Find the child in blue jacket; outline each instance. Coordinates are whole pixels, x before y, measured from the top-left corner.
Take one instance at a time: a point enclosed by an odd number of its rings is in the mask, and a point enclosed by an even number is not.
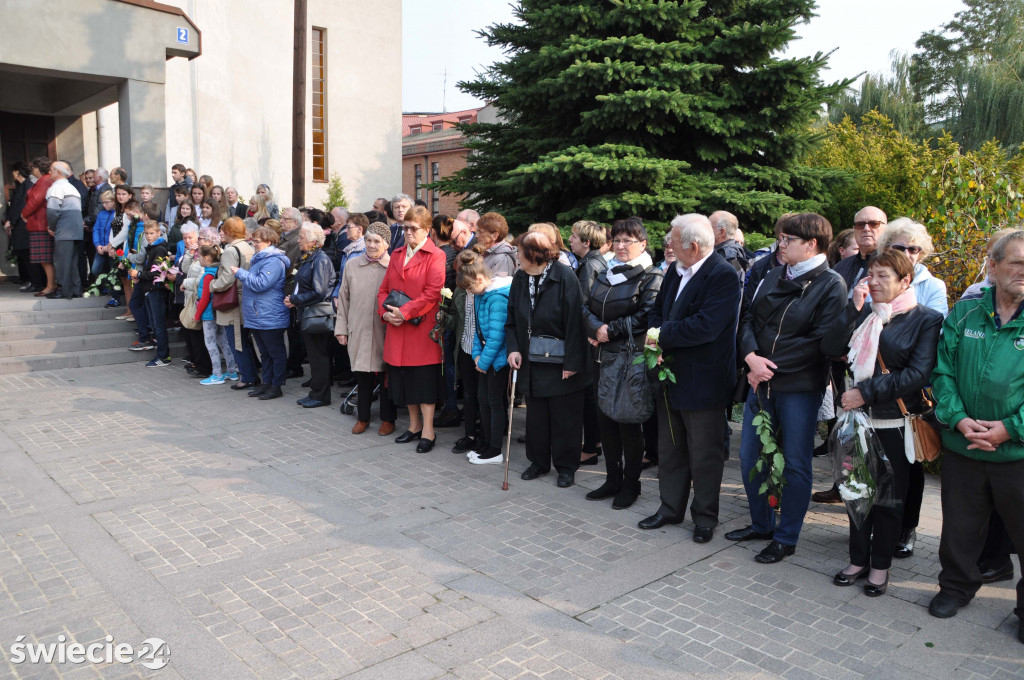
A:
[[[475,295],[476,332],[474,336],[472,358],[480,375],[478,396],[482,433],[478,447],[466,457],[474,464],[502,464],[501,443],[506,433],[507,421],[509,374],[505,341],[505,326],[509,293],[512,277],[494,277],[486,265],[481,254],[471,250],[465,250],[458,255],[457,285]]]

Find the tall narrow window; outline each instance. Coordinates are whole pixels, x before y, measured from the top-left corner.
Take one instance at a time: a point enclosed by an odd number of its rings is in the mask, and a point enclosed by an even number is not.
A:
[[[439,192],[436,188],[432,190],[431,204],[433,216],[439,214]],[[439,162],[431,162],[431,182],[436,182],[440,180]]]
[[[414,164],[414,176],[415,198],[418,199],[422,199],[423,189],[422,191],[423,177],[422,164]]]
[[[313,181],[327,182],[327,150],[326,139],[327,135],[326,84],[327,75],[326,52],[326,29],[313,27],[312,32],[312,99]]]

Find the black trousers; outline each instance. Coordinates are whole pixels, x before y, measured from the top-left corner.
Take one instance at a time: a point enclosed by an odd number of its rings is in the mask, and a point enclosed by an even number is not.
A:
[[[189,329],[185,329],[184,336],[188,356],[192,362],[196,371],[204,375],[208,375],[212,373],[212,364],[209,352],[206,347],[203,330],[200,328],[195,330]]]
[[[306,350],[303,335],[300,330],[299,317],[296,310],[292,308],[291,313],[292,319],[287,331],[288,349],[287,370],[290,371],[296,370],[302,373],[302,366],[306,358]]]
[[[549,470],[553,465],[557,471],[575,473],[580,463],[580,443],[582,435],[582,410],[584,390],[580,389],[576,392],[555,397],[526,397],[527,406],[526,425],[526,454],[529,461],[542,470]]]
[[[330,403],[332,378],[331,373],[331,343],[338,343],[333,335],[326,333],[307,334],[303,333],[302,336],[308,356],[310,367],[310,376],[311,384],[309,390],[308,397],[315,400]]]
[[[986,540],[979,558],[979,568],[1000,568],[1008,564],[1012,564],[1011,555],[1017,551],[998,512],[993,511],[990,517]]]
[[[582,453],[597,453],[601,440],[600,424],[595,385],[592,384],[585,389],[583,409],[583,436]]]
[[[941,479],[942,483],[941,494],[943,523],[939,551],[941,570],[938,578],[940,590],[954,596],[961,605],[966,605],[973,597],[982,584],[980,571],[977,565],[985,540],[991,513],[996,510],[1002,519],[1009,537],[1015,545],[1024,545],[1024,461],[990,463],[977,460],[946,450],[943,457]],[[1024,621],[1024,577],[1017,582],[1017,601],[1014,613]]]
[[[657,463],[659,459],[659,416],[658,411],[656,408],[653,414],[642,425],[642,429],[644,441],[644,457],[653,463]]]
[[[507,430],[508,418],[509,366],[507,366],[497,372],[492,369],[483,374],[478,373],[478,396],[483,436],[483,442],[491,454],[500,451]]]
[[[892,465],[894,476],[895,507],[873,506],[860,528],[850,521],[850,563],[859,566],[870,565],[872,569],[885,570],[890,568],[903,523],[904,506],[908,494],[911,465],[905,456],[904,432],[902,428],[875,429],[884,450]]]
[[[394,404],[385,386],[385,373],[363,372],[353,372],[357,382],[357,421],[369,422],[371,418],[371,409],[373,390],[379,383],[380,387],[379,397],[381,421],[394,424],[397,418],[397,408]]]
[[[916,462],[909,467],[907,495],[905,502],[902,524],[903,529],[908,531],[916,528],[919,523],[925,484],[923,464]]]
[[[666,410],[664,398],[657,398],[660,437],[659,446],[660,456],[658,474],[661,505],[658,512],[669,518],[684,519],[692,486],[693,500],[689,510],[695,526],[715,528],[719,521],[719,501],[724,467],[726,442],[723,427],[725,412],[721,408],[693,411]]]
[[[479,385],[481,374],[477,371],[471,355],[463,351],[460,347],[457,351],[457,359],[458,371],[463,387],[463,411],[465,436],[472,438],[477,437],[477,421],[480,413],[479,400]],[[486,437],[486,424],[483,428]]]
[[[30,260],[30,249],[20,249],[14,251],[17,260],[18,274],[22,284],[34,283],[36,282],[32,272],[32,266]]]
[[[602,445],[605,457],[606,468],[610,480],[619,475],[621,469],[621,479],[627,484],[638,484],[642,471],[642,461],[645,450],[645,443],[642,424],[625,424],[616,422],[599,410],[598,417]]]

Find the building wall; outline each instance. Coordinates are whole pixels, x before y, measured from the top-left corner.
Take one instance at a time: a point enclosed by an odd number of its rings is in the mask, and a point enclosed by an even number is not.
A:
[[[445,178],[460,170],[466,166],[467,149],[462,148],[449,151],[431,153],[424,155],[411,155],[403,157],[402,166],[402,192],[416,198],[415,187],[415,166],[419,163],[423,168],[423,184],[431,181],[430,169],[433,162],[439,163],[440,178]],[[427,203],[429,209],[438,214],[444,214],[454,217],[461,209],[458,204],[463,195],[451,196],[440,193],[436,211],[434,211],[433,193],[423,189],[422,197]]]
[[[251,197],[258,183],[268,183],[279,205],[291,205],[292,66],[293,52],[293,3],[279,0],[171,0],[167,3],[182,7],[202,32],[202,56],[190,62],[178,58],[167,62],[166,96],[168,176],[170,164],[180,162],[212,177],[219,184],[236,186],[243,197]],[[401,24],[401,0],[376,0],[370,3],[353,0],[309,0],[308,24],[327,29],[327,85],[328,173],[339,173],[351,206],[370,206],[375,196],[393,193],[400,183],[401,91],[401,44],[390,42],[387,50],[361,51],[346,47],[346,38],[377,33],[381,27]],[[326,198],[327,184],[312,181],[312,139],[311,34],[307,34],[305,205],[318,205]]]

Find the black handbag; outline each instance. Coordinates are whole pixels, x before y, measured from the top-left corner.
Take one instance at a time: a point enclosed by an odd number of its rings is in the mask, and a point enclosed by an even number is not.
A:
[[[400,290],[392,289],[382,304],[382,314],[391,311],[386,308],[390,306],[400,308],[406,304],[411,302],[412,298]],[[407,322],[415,326],[420,324],[423,319],[423,315],[412,319],[406,319]]]
[[[334,334],[336,318],[336,312],[332,301],[328,300],[311,305],[302,309],[300,327],[301,333],[314,334]]]
[[[635,360],[643,355],[633,341],[631,319],[627,319],[627,339],[618,352],[602,355],[597,388],[597,402],[601,412],[616,423],[631,424],[643,423],[651,417],[655,410],[654,396],[650,386],[646,364]]]
[[[558,364],[564,363],[565,347],[563,339],[545,335],[533,336],[532,331],[532,307],[528,312],[528,355],[529,361],[535,363]]]

